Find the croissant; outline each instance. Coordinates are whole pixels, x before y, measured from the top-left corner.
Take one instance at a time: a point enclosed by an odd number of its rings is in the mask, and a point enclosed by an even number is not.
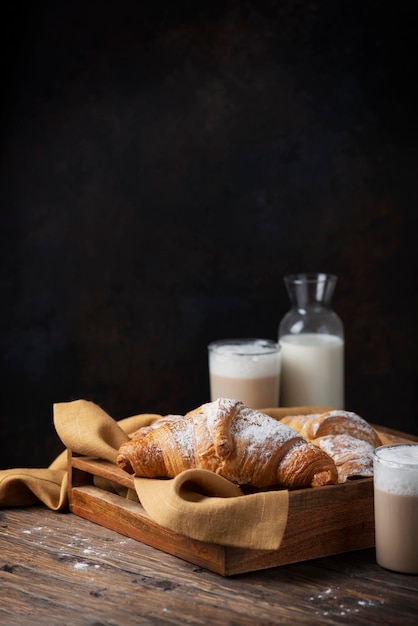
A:
[[[355,438],[348,434],[323,436],[311,442],[316,445],[333,458],[337,468],[338,474],[338,482],[343,483],[350,479],[361,477],[373,476],[373,456],[374,446],[367,441]]]
[[[326,452],[335,462],[338,473],[338,482],[342,483],[351,478],[373,475],[373,450],[382,443],[377,433],[368,422],[355,413],[341,410],[332,410],[321,414],[287,416],[281,419],[282,422],[294,429],[309,442]]]
[[[129,436],[131,439],[135,439],[135,438],[144,436],[144,435],[165,423],[170,422],[174,419],[178,419],[184,416],[178,415],[168,414],[170,415],[161,416],[156,419],[150,424],[146,426],[142,426]]]
[[[212,471],[237,484],[259,488],[278,487],[291,489],[334,484],[338,481],[338,473],[334,462],[323,450],[309,443],[293,429],[269,416],[245,406],[237,400],[219,398],[215,402],[204,404],[183,416],[166,416],[155,422],[151,428],[140,429],[132,439],[121,446],[117,458],[118,465],[128,473],[151,478],[171,478],[187,469],[197,468]]]
[[[357,439],[369,442],[374,447],[381,445],[381,441],[378,435],[368,422],[358,415],[356,413],[342,410],[331,410],[320,414],[300,415],[291,415],[283,417],[280,421],[295,430],[310,442],[320,437],[331,435],[348,434]]]

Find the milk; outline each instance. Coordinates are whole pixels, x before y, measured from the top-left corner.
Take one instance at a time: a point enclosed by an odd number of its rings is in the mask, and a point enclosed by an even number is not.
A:
[[[215,342],[209,346],[209,365],[211,400],[214,401],[219,398],[230,398],[239,400],[248,407],[256,409],[274,407],[278,407],[280,387],[280,350],[278,345],[273,342],[265,340],[227,340]]]
[[[334,335],[310,333],[295,335],[285,335],[280,338],[281,351],[282,355],[280,403],[283,407],[310,405],[315,406],[331,406],[337,408],[344,408],[344,340]]]
[[[383,445],[375,450],[374,459],[374,495],[376,559],[378,564],[385,568],[404,573],[418,574],[418,444]]]

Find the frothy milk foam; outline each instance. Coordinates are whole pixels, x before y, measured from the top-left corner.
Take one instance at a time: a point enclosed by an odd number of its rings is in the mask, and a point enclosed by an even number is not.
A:
[[[385,446],[378,449],[375,454],[380,461],[378,469],[375,473],[374,486],[380,490],[402,495],[418,496],[418,444],[407,444],[405,445]]]
[[[210,367],[212,372],[218,375],[231,377],[250,378],[276,375],[278,366],[278,358],[276,353],[263,352],[262,344],[256,343],[243,344],[235,345],[234,344],[217,347],[210,355]]]
[[[211,396],[212,401],[220,397],[228,397],[240,400],[247,406],[254,408],[273,407],[278,406],[280,382],[279,376],[280,370],[280,351],[272,344],[257,340],[252,341],[219,345],[209,350],[209,361]]]

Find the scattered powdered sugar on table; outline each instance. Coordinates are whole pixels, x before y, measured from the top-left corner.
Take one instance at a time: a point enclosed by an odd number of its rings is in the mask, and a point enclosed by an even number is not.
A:
[[[327,616],[348,617],[352,616],[370,608],[384,605],[384,600],[381,598],[367,598],[357,593],[358,598],[351,596],[347,596],[345,590],[341,591],[339,587],[328,588],[318,594],[309,596],[308,601],[313,603],[315,610],[315,615]]]
[[[75,562],[74,564],[74,568],[78,570],[83,569],[87,569],[89,566],[89,564],[85,562]]]
[[[32,532],[38,532],[46,530],[51,533],[51,529],[44,529],[44,527],[40,526],[35,526],[31,529],[24,529],[21,531],[23,535],[24,534],[32,534]]]

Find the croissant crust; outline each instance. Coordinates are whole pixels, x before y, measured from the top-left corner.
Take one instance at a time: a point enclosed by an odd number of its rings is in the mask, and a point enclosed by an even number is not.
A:
[[[373,476],[373,450],[382,443],[377,433],[369,423],[355,413],[342,410],[332,410],[321,414],[297,415],[282,417],[281,422],[296,430],[300,434],[309,442],[315,445],[327,453],[335,462],[338,472],[338,482],[342,483],[351,478]]]
[[[342,410],[332,410],[321,414],[297,415],[283,417],[280,421],[294,429],[308,441],[312,441],[321,437],[332,435],[349,434],[357,439],[367,441],[375,447],[381,445],[381,441],[377,433],[368,422],[358,415],[356,413]]]

